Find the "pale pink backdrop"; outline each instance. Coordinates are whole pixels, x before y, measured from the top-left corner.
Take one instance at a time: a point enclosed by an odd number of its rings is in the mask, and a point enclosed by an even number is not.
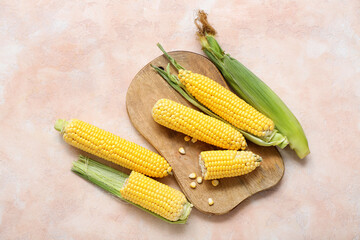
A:
[[[360,14],[359,0],[337,1],[234,1],[159,1],[62,1],[58,0],[20,1],[2,0],[0,4],[0,225],[0,239],[211,239],[215,240],[250,239],[360,239]],[[66,144],[52,127],[57,118],[77,118],[85,120],[148,148],[153,149],[132,126],[128,118],[125,105],[126,91],[133,77],[147,62],[160,55],[155,43],[161,42],[167,50],[186,50],[202,53],[195,36],[194,17],[197,9],[204,9],[210,14],[209,19],[219,33],[218,39],[223,48],[250,68],[280,95],[302,123],[310,144],[311,154],[301,161],[288,149],[280,151],[286,166],[284,178],[278,186],[254,196],[244,202],[230,213],[222,216],[208,216],[194,209],[186,225],[170,225],[130,205],[122,203],[70,171],[71,164],[80,152]],[[163,181],[177,188],[174,178],[169,177]]]

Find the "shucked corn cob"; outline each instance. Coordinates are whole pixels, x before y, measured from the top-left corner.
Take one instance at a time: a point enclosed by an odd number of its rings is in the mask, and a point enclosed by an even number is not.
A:
[[[161,99],[157,101],[152,110],[153,119],[158,123],[164,126],[192,137],[204,142],[226,149],[238,150],[239,149],[245,149],[247,145],[245,140],[242,134],[229,125],[221,121],[178,103],[167,99]]]
[[[197,100],[209,109],[236,127],[237,127],[256,136],[265,136],[270,135],[274,128],[274,124],[271,119],[262,114],[237,96],[236,95],[213,80],[200,74],[192,73],[191,71],[180,69],[179,72],[178,77],[180,81],[186,88],[190,94],[194,96]]]
[[[255,170],[255,168],[259,166],[262,160],[262,158],[250,151],[244,151],[220,150],[218,151],[204,151],[200,153],[199,162],[204,179],[207,180],[218,179],[228,177],[233,177],[243,175]]]
[[[64,120],[58,120],[55,125],[55,128],[63,134],[63,139],[69,144],[82,150],[124,167],[144,174],[152,177],[156,177],[160,178],[168,175],[172,170],[172,169],[166,160],[159,155],[134,143],[121,138],[111,133],[94,126],[88,123],[75,119],[73,119],[68,122]]]
[[[74,161],[72,170],[81,176],[108,191],[114,195],[144,210],[161,219],[171,223],[185,223],[191,211],[192,206],[181,192],[134,171],[129,175],[123,173],[111,168],[85,157],[80,156],[78,161]]]
[[[129,177],[126,181],[123,187],[120,191],[121,195],[126,199],[167,219],[171,221],[176,221],[180,219],[182,220],[188,215],[187,211],[189,211],[191,207],[184,195],[184,194],[179,191],[159,182],[134,171],[133,170]]]

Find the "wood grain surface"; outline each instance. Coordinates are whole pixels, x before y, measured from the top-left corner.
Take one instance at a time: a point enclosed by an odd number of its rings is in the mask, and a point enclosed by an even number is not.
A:
[[[156,101],[162,98],[167,98],[196,109],[174,90],[170,86],[161,76],[156,73],[150,65],[151,64],[165,68],[168,63],[167,59],[163,55],[158,57],[145,66],[134,78],[129,87],[126,98],[126,104],[129,117],[134,126],[155,148],[169,162],[173,169],[174,176],[182,190],[194,207],[203,212],[214,214],[224,214],[230,211],[245,199],[258,192],[269,188],[277,184],[281,179],[284,173],[284,166],[283,161],[279,153],[275,147],[260,147],[248,141],[248,149],[262,156],[263,160],[262,165],[252,172],[246,175],[238,177],[224,179],[220,179],[220,184],[216,187],[212,186],[210,181],[205,181],[201,184],[197,184],[197,189],[191,189],[189,185],[192,180],[187,176],[193,172],[201,176],[201,171],[198,162],[200,151],[219,149],[205,143],[198,141],[195,143],[184,141],[184,134],[168,129],[156,123],[153,119],[151,114],[152,108]],[[215,66],[207,59],[201,55],[195,53],[184,51],[169,52],[184,68],[207,76],[227,87],[225,82],[222,76]],[[184,147],[186,154],[182,156],[178,151],[179,147]],[[212,197],[215,203],[212,207],[208,205],[208,198]],[[172,71],[175,75],[176,70],[172,67]]]

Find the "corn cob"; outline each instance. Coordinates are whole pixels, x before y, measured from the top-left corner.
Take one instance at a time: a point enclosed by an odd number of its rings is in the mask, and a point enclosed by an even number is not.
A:
[[[129,169],[134,170],[149,176],[161,178],[166,176],[170,173],[172,169],[166,160],[159,155],[134,143],[121,138],[111,133],[94,126],[88,123],[75,119],[73,119],[68,122],[63,120],[58,120],[55,125],[55,128],[63,134],[63,139],[69,144],[82,150]]]
[[[229,125],[195,110],[173,101],[166,99],[161,99],[157,101],[152,110],[153,119],[158,123],[173,130],[180,132],[204,142],[216,146],[226,149],[238,150],[239,149],[245,149],[247,145],[245,140],[241,133],[237,131]]]
[[[99,163],[83,156],[80,156],[78,160],[74,162],[72,170],[81,176],[106,190],[112,194],[161,219],[170,223],[182,224],[185,223],[192,209],[192,204],[189,203],[181,192],[134,171],[129,175],[123,173]]]
[[[238,151],[227,150],[223,151],[204,151],[200,153],[199,164],[201,168],[202,174],[205,180],[219,179],[222,178],[240,176],[248,173],[254,170],[261,164],[262,158],[250,151]]]
[[[220,70],[226,81],[235,93],[258,110],[273,120],[277,129],[281,135],[286,137],[286,141],[280,142],[279,146],[283,148],[289,143],[290,147],[295,150],[296,154],[301,158],[303,158],[310,153],[307,139],[301,125],[295,116],[275,92],[253,73],[242,64],[228,54],[226,54],[218,43],[215,38],[216,32],[214,28],[208,23],[207,14],[203,11],[198,11],[198,18],[194,21],[198,28],[198,36],[204,52],[217,67]],[[279,141],[282,137],[278,135]]]
[[[191,71],[180,69],[179,72],[178,77],[180,81],[186,88],[190,94],[194,96],[197,100],[213,112],[221,117],[236,127],[248,132],[258,137],[271,135],[274,128],[272,120],[266,117],[237,96],[236,95],[213,80],[200,74],[192,73]]]
[[[121,195],[127,200],[139,205],[171,221],[176,221],[183,218],[187,213],[189,206],[190,206],[188,202],[183,193],[166,185],[152,179],[134,171],[133,170],[129,177],[126,181],[123,187],[120,191]]]

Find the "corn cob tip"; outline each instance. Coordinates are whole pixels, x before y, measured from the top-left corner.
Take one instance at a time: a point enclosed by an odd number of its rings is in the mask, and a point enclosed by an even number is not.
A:
[[[63,119],[58,119],[55,124],[54,127],[56,130],[62,133],[64,132],[64,130],[66,127],[68,123],[69,122]]]

